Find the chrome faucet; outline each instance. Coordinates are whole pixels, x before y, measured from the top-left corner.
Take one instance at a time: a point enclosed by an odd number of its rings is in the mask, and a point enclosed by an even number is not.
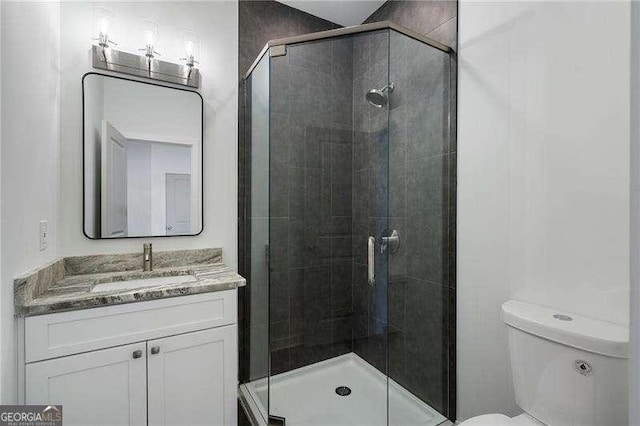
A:
[[[145,243],[147,244],[143,244],[143,270],[146,271],[152,271],[153,269],[152,248],[152,244],[150,243]]]

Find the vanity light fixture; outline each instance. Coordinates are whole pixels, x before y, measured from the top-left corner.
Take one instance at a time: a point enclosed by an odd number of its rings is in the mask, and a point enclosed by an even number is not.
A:
[[[198,60],[195,59],[199,57],[199,38],[195,32],[189,31],[183,31],[183,38],[185,54],[185,57],[180,59],[185,62],[185,65],[191,68],[198,64]]]
[[[136,54],[117,50],[109,48],[109,44],[115,44],[109,37],[110,26],[112,21],[112,15],[103,8],[96,8],[94,13],[95,29],[98,43],[92,46],[92,64],[94,68],[123,73],[186,86],[198,89],[200,81],[200,72],[195,66],[199,53],[199,39],[195,33],[189,32],[183,34],[186,57],[183,64],[164,61],[155,58],[160,55],[155,49],[158,42],[158,23],[149,19],[143,19],[139,21],[139,26],[142,48],[138,49],[145,54]]]
[[[142,43],[145,47],[138,49],[145,52],[145,56],[150,59],[154,58],[156,55],[160,56],[159,52],[155,51],[155,44],[157,43],[158,31],[158,25],[156,22],[149,19],[141,19],[140,22],[140,28],[142,39]]]
[[[94,30],[94,35],[93,40],[98,42],[98,46],[107,49],[110,44],[117,45],[117,43],[109,38],[111,33],[112,33],[113,15],[111,11],[104,7],[96,7],[94,10],[93,24]]]

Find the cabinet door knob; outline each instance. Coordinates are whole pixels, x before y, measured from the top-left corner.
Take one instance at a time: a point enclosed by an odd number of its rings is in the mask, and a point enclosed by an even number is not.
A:
[[[135,350],[132,355],[133,359],[137,359],[142,357],[142,350]]]
[[[160,351],[160,347],[158,346],[153,346],[150,351],[152,355],[158,354]]]

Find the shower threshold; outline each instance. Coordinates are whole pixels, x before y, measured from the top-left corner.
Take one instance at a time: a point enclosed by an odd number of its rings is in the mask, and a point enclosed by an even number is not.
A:
[[[337,357],[280,374],[271,377],[271,414],[285,418],[287,426],[371,426],[387,424],[387,386],[388,388],[388,424],[396,426],[435,426],[447,421],[445,417],[385,375],[354,353],[349,353]],[[259,425],[266,425],[268,390],[267,378],[240,385],[240,390],[244,405],[250,410],[253,418],[257,420]],[[351,392],[347,396],[335,390],[342,386],[348,387]]]

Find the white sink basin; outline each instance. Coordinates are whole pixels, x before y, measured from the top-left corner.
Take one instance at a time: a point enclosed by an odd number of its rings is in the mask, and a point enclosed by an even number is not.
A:
[[[92,293],[101,292],[120,291],[124,291],[132,289],[174,284],[195,282],[197,279],[192,275],[180,275],[178,276],[171,276],[133,280],[112,282],[97,284],[91,290]]]

